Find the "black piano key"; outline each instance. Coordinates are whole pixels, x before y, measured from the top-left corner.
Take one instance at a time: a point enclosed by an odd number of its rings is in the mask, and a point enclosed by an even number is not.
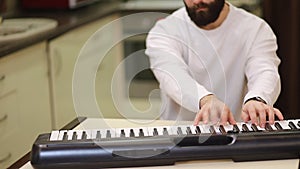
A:
[[[298,127],[300,127],[300,121],[297,122]]]
[[[125,137],[125,132],[122,128],[120,135],[120,137]]]
[[[84,132],[83,130],[81,139],[85,140],[86,138],[87,140],[87,134],[85,130]]]
[[[77,140],[77,133],[74,131],[72,135],[72,140]]]
[[[182,129],[179,127],[177,127],[177,134],[179,135],[183,135]]]
[[[111,134],[110,130],[107,130],[106,133],[106,138],[111,138]]]
[[[214,126],[210,126],[209,130],[211,134],[216,134],[216,132]]]
[[[251,124],[251,127],[254,132],[256,132],[260,131],[255,124]]]
[[[223,125],[221,125],[220,124],[219,129],[222,134],[226,134],[227,133]]]
[[[154,128],[153,133],[154,136],[158,136],[159,135],[158,132],[157,128]]]
[[[167,129],[168,128],[163,128],[163,134],[164,136],[168,136],[169,135]]]
[[[188,135],[192,135],[192,132],[190,127],[187,127],[186,132]]]
[[[282,126],[279,124],[281,123],[275,122],[274,126],[275,126],[277,130],[283,130]]]
[[[233,126],[233,131],[231,132],[235,133],[239,133],[240,131],[237,125],[235,123]]]
[[[130,137],[135,137],[134,130],[132,129],[130,129]]]
[[[250,132],[250,131],[247,125],[246,124],[242,124],[242,131],[245,132]]]
[[[100,139],[101,137],[101,133],[102,132],[98,131],[96,133],[96,139]]]
[[[62,139],[65,140],[69,139],[68,138],[67,132],[64,132],[63,137]]]
[[[196,133],[199,134],[201,133],[200,127],[198,126],[196,126]]]
[[[139,129],[139,136],[142,137],[144,136],[144,133],[143,129]]]
[[[289,122],[288,126],[293,130],[297,130],[297,128],[293,122]]]
[[[269,123],[266,123],[265,126],[266,131],[273,131],[273,129]]]

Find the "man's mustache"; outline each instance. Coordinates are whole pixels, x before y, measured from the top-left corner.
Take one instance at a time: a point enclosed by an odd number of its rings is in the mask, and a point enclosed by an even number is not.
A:
[[[198,3],[200,4],[195,4],[193,8],[195,9],[204,8],[208,8],[209,6],[210,5],[202,2]]]

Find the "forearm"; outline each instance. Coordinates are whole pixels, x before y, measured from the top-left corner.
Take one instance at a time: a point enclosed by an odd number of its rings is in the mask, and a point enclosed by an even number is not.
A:
[[[249,99],[253,97],[257,97],[258,96],[262,98],[267,104],[272,105],[274,104],[278,97],[280,93],[281,87],[280,79],[279,75],[275,72],[264,72],[259,75],[254,79],[250,79],[248,82],[248,91],[244,99],[244,102]]]
[[[170,65],[163,65],[156,67],[152,67],[152,69],[154,73],[160,84],[160,88],[170,97],[177,103],[187,109],[193,112],[197,112],[199,109],[199,102],[201,98],[207,95],[212,94],[190,76],[188,72],[187,72],[183,69],[175,68],[172,64]]]

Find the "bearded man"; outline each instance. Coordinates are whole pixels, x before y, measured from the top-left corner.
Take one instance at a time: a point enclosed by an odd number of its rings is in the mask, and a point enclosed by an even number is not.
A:
[[[273,124],[275,119],[283,120],[283,116],[281,112],[273,106],[280,93],[281,86],[278,68],[280,61],[276,53],[277,49],[277,44],[276,37],[268,24],[262,19],[223,0],[184,0],[185,6],[179,9],[167,17],[157,22],[148,35],[146,43],[147,48],[145,53],[149,56],[151,68],[160,84],[162,101],[161,114],[161,119],[174,120],[193,120],[195,126],[201,121],[205,123],[235,124],[238,121],[250,122],[265,128],[266,123]]]

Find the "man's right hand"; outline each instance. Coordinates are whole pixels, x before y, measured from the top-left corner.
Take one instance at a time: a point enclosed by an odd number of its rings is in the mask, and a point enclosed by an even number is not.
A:
[[[208,122],[219,123],[224,125],[228,122],[231,124],[236,124],[236,122],[234,118],[232,113],[227,105],[221,101],[214,95],[207,95],[202,98],[199,103],[200,107],[200,109],[196,116],[194,120],[194,125],[198,125],[200,121],[203,121],[206,125]]]

